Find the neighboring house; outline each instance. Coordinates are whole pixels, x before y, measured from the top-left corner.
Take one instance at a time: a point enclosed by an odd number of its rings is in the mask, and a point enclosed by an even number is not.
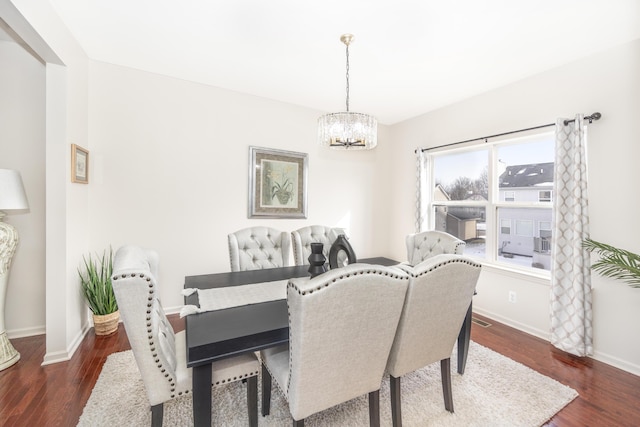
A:
[[[551,208],[516,207],[499,209],[499,250],[501,254],[514,254],[534,257],[532,264],[535,267],[550,269],[551,220],[552,212]],[[499,178],[499,202],[529,203],[544,202],[551,202],[553,195],[553,184],[554,162],[508,166]]]
[[[484,237],[484,228],[480,225],[484,225],[485,220],[484,215],[484,209],[475,207],[458,207],[436,206],[435,211],[435,230],[444,231],[462,240],[467,241],[480,237]],[[435,188],[434,201],[447,201],[451,198],[441,185],[437,184]],[[468,200],[485,200],[480,195],[472,195]]]
[[[455,236],[462,240],[467,241],[475,239],[480,237],[479,228],[480,230],[479,224],[484,224],[485,220],[483,217],[484,209],[475,207],[450,207],[447,214],[446,227],[446,232]]]

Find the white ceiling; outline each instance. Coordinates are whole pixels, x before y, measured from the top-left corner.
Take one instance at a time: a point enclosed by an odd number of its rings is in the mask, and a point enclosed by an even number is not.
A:
[[[313,108],[324,112],[341,111],[345,109],[345,46],[338,40],[343,33],[353,33],[356,39],[350,48],[350,110],[376,115],[381,123],[392,124],[564,64],[612,46],[640,38],[640,0],[549,0],[526,1],[506,0],[269,0],[49,0],[91,59],[120,65]]]

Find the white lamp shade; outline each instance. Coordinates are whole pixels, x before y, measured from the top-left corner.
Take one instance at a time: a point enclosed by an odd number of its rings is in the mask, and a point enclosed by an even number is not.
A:
[[[0,169],[0,211],[19,210],[25,210],[29,208],[28,202],[20,174],[18,171],[7,169]]]

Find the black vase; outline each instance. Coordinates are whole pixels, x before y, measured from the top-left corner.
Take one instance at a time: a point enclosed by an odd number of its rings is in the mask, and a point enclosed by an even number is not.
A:
[[[310,244],[311,248],[311,253],[308,259],[310,266],[308,270],[310,274],[311,278],[315,277],[320,274],[324,273],[326,270],[325,264],[326,258],[323,253],[323,243],[315,242]]]
[[[348,264],[352,264],[358,262],[355,254],[345,235],[341,233],[337,238],[332,245],[329,254],[329,264],[331,269],[340,267],[338,264],[338,256],[339,252],[343,251],[346,253]]]

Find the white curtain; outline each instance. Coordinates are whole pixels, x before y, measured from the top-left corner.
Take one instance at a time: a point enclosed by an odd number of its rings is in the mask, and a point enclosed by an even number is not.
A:
[[[551,271],[551,343],[559,349],[578,356],[593,355],[592,334],[592,303],[590,265],[590,255],[582,246],[583,240],[588,237],[589,229],[587,191],[586,135],[582,115],[577,115],[575,121],[565,125],[565,119],[558,119],[556,125],[556,145],[553,212],[553,261]]]
[[[427,170],[427,157],[421,148],[417,148],[416,151],[417,156],[416,161],[417,174],[416,197],[415,233],[419,233],[425,230],[425,224],[427,220],[427,211],[429,202],[430,184],[431,179],[428,177]]]

